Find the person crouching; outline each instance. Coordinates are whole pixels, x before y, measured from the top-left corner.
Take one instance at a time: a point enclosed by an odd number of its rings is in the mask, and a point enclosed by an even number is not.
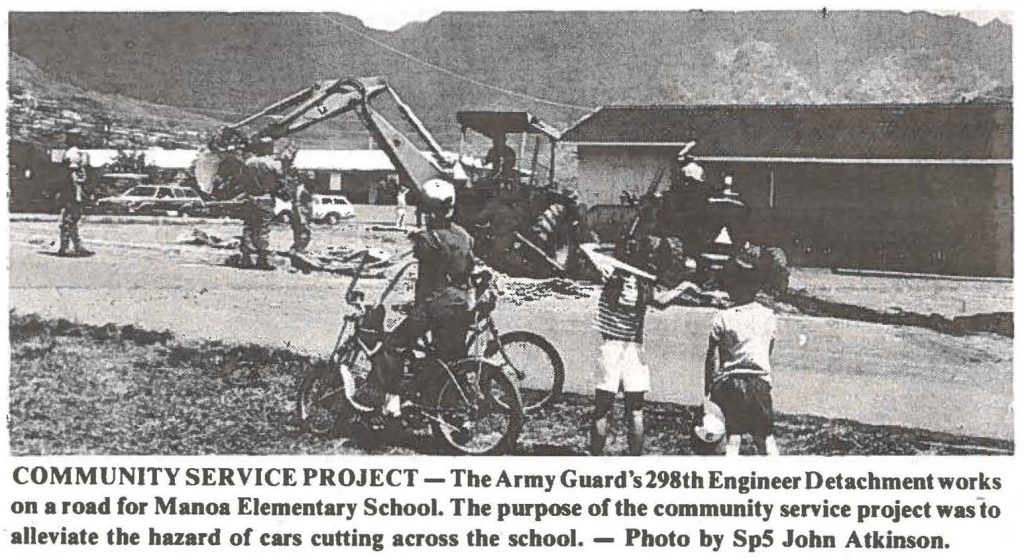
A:
[[[721,410],[724,419],[726,435],[725,454],[729,457],[739,455],[743,434],[750,434],[759,454],[778,455],[778,448],[773,433],[773,411],[770,356],[773,350],[776,333],[776,318],[773,311],[755,300],[761,281],[755,262],[745,255],[739,255],[727,268],[723,279],[725,288],[733,302],[731,307],[717,311],[713,317],[705,363],[705,383],[706,397]]]

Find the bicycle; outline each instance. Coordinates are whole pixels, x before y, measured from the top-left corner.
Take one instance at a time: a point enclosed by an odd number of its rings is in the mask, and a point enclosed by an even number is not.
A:
[[[407,419],[427,421],[436,440],[453,453],[470,454],[498,454],[513,450],[523,424],[524,414],[518,386],[502,364],[477,352],[449,364],[435,357],[429,339],[423,338],[414,346],[405,350],[404,361],[408,364],[399,387]],[[385,300],[414,261],[404,264],[392,278],[375,305],[364,305],[365,294],[355,289],[366,259],[364,257],[344,298],[351,310],[344,317],[328,366],[308,369],[301,382],[297,405],[300,422],[311,433],[321,435],[333,434],[344,417],[380,417],[385,397],[381,378],[373,369],[370,360],[382,348],[384,337],[398,325],[386,329]],[[494,308],[483,301],[474,306],[475,324]]]
[[[511,372],[520,384],[524,412],[532,412],[558,400],[561,396],[564,385],[565,375],[564,363],[558,351],[547,339],[536,333],[522,330],[501,332],[493,319],[492,312],[496,306],[497,294],[492,283],[493,279],[488,272],[478,280],[478,307],[483,307],[484,312],[479,313],[468,336],[468,347],[492,362],[499,362]],[[531,384],[530,389],[523,393],[522,383]]]

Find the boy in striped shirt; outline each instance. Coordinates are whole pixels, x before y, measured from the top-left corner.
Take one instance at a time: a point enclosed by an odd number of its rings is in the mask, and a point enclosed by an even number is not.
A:
[[[644,434],[643,421],[643,405],[645,393],[650,387],[650,373],[645,361],[643,346],[644,324],[648,306],[664,308],[685,291],[698,288],[695,284],[685,281],[669,291],[657,291],[653,276],[631,267],[616,267],[603,260],[594,259],[603,277],[604,282],[594,323],[602,338],[599,350],[595,375],[595,408],[593,413],[590,445],[592,455],[603,455],[607,437],[608,415],[620,389],[624,392],[628,450],[631,455],[642,454]]]

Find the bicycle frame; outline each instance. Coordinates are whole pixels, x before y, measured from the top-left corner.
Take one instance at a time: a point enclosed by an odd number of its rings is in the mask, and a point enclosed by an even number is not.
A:
[[[383,307],[384,303],[396,286],[398,282],[415,262],[407,262],[395,273],[382,293],[375,307],[366,307],[357,301],[355,295],[355,287],[368,258],[365,254],[345,295],[346,302],[356,311],[344,315],[335,344],[331,360],[339,365],[351,365],[361,352],[369,360],[382,349],[384,339],[394,328],[389,330],[382,326],[381,332],[374,332],[377,338],[376,343],[371,347],[365,342],[360,334],[366,331],[364,327],[370,310],[378,306]],[[433,359],[443,370],[459,393],[460,397],[468,401],[468,397],[452,371],[455,366],[467,360],[475,360],[471,356],[450,364],[444,363],[441,359],[431,358],[428,346],[428,354],[423,360]],[[427,412],[430,408],[413,402],[413,405],[423,416],[438,422],[448,424],[441,418]],[[480,320],[475,320],[472,337],[475,342],[480,331]],[[488,316],[486,323],[497,341],[497,330]],[[483,366],[486,361],[478,352],[476,360]],[[348,363],[341,362],[342,356],[347,356]],[[352,378],[345,378],[346,383],[351,383]],[[344,347],[349,343],[352,347]]]

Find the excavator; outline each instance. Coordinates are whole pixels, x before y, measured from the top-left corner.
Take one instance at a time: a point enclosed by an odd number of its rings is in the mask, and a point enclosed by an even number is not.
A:
[[[485,246],[494,246],[487,217],[498,196],[496,190],[481,177],[480,169],[466,168],[463,157],[446,152],[413,111],[383,77],[350,77],[319,82],[272,104],[249,116],[216,131],[197,157],[194,172],[199,188],[214,198],[230,198],[234,193],[225,187],[228,177],[240,163],[240,154],[258,143],[266,144],[295,134],[310,127],[349,112],[356,114],[397,171],[400,184],[410,188],[409,202],[415,205],[423,184],[432,179],[445,180],[457,186],[456,219]],[[488,251],[484,258],[496,269],[516,274],[548,277],[565,273],[564,246],[572,242],[572,236],[563,232],[574,228],[578,219],[573,196],[549,188],[511,189],[511,196],[529,199],[527,212],[521,212],[509,232],[514,242],[503,243],[501,252]],[[422,145],[426,147],[425,152],[372,106],[370,102],[383,95],[389,96]],[[500,115],[475,114],[464,117],[460,114],[463,126],[479,130],[507,117]],[[527,116],[527,124],[511,131],[541,130],[549,135],[555,129],[530,123],[536,120]]]

